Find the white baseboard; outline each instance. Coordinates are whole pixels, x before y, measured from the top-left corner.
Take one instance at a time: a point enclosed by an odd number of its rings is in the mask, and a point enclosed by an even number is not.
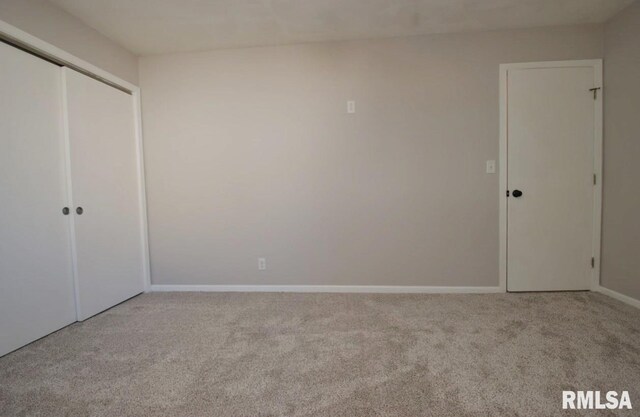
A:
[[[151,286],[151,292],[278,292],[301,293],[392,293],[405,294],[412,293],[435,294],[478,294],[501,293],[506,292],[500,287],[479,287],[457,286],[452,287],[436,286],[370,286],[364,285],[360,286],[344,285],[161,285],[155,284]],[[598,285],[594,290],[640,309],[640,301]]]
[[[601,286],[597,286],[594,290],[608,296],[635,307],[640,309],[640,300],[635,299],[607,288]]]
[[[475,294],[498,293],[504,293],[505,291],[499,287],[462,287],[418,286],[369,286],[365,285],[361,286],[341,285],[151,285],[151,291],[156,292],[280,292],[303,293],[414,293],[437,294],[457,294],[466,293]]]

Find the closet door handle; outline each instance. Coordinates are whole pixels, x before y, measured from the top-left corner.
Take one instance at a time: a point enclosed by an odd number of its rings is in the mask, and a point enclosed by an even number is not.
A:
[[[82,207],[78,207],[76,208],[76,212],[78,215],[82,215],[83,213],[83,209]]]
[[[67,215],[71,212],[70,211],[68,207],[64,207],[62,210],[63,215]]]

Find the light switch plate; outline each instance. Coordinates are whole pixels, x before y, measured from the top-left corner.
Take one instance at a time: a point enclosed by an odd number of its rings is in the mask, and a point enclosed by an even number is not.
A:
[[[348,101],[347,104],[347,113],[349,114],[353,114],[356,112],[355,107],[355,101]]]
[[[496,172],[496,161],[494,160],[487,160],[486,163],[486,173],[491,174],[495,174]]]

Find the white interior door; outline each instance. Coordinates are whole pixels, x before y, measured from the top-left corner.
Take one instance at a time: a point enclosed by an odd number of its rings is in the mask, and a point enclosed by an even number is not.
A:
[[[594,165],[595,105],[594,94],[589,90],[596,85],[593,65],[577,65],[509,69],[507,75],[507,156],[508,160],[507,187],[511,195],[507,199],[507,285],[509,291],[589,290],[592,264],[594,223]]]
[[[0,356],[76,321],[70,247],[69,216],[64,216],[62,210],[67,204],[67,199],[61,97],[62,87],[61,68],[8,45],[0,42],[0,324]]]
[[[134,117],[134,102],[132,96],[73,70],[64,68],[72,180],[74,225],[75,229],[79,320],[83,320],[144,291],[143,273],[142,228],[140,208],[140,191],[138,186],[137,151]],[[81,208],[82,214],[76,212]]]

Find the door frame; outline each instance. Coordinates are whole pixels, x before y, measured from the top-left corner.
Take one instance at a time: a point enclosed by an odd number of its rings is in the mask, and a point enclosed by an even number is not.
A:
[[[603,142],[603,63],[602,59],[584,60],[555,61],[499,64],[499,117],[500,121],[499,136],[499,287],[507,293],[507,241],[508,237],[507,208],[508,199],[506,195],[508,174],[508,114],[507,110],[508,96],[508,70],[521,69],[552,68],[583,67],[591,67],[594,71],[594,88],[599,88],[594,108],[594,153],[593,170],[596,180],[594,187],[592,249],[592,255],[595,261],[590,280],[591,291],[599,288],[600,282],[601,221],[602,217],[602,188]]]
[[[143,274],[142,278],[145,292],[151,292],[150,264],[147,211],[142,123],[140,91],[139,87],[120,78],[51,44],[40,39],[12,25],[0,20],[0,38],[20,47],[42,58],[63,66],[69,67],[118,89],[130,93],[133,99],[133,107],[136,139],[137,163],[137,181],[139,193],[139,207],[141,227],[141,242],[143,258]],[[75,269],[75,259],[73,259],[74,265],[74,281],[76,288],[76,311],[79,318],[77,292],[77,273]],[[73,215],[70,220],[72,236],[72,253],[75,253],[75,238],[73,234]],[[67,165],[67,187],[70,187],[70,177]],[[72,205],[71,196],[68,204]]]

